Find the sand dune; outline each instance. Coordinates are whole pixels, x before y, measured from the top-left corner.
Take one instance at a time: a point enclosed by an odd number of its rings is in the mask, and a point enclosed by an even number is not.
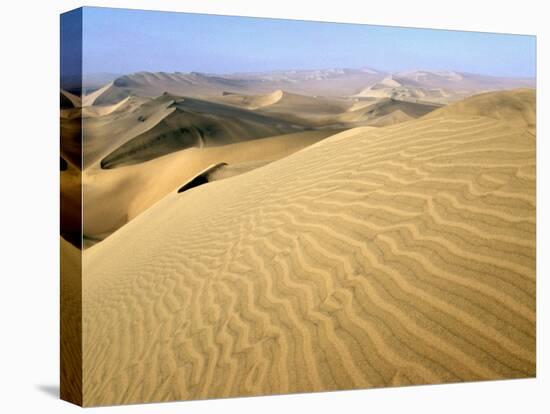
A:
[[[524,128],[535,135],[536,125],[536,93],[534,89],[518,89],[520,90],[506,91],[498,93],[488,93],[476,95],[465,101],[459,102],[451,106],[439,109],[431,113],[427,118],[437,118],[442,117],[453,118],[458,117],[466,118],[483,116],[498,120],[510,126]]]
[[[376,86],[383,87],[398,87],[403,85],[398,81],[391,75],[390,75],[374,86],[373,87],[375,90]]]
[[[113,82],[111,82],[107,83],[107,84],[91,93],[87,94],[82,97],[82,106],[85,107],[94,105],[94,104],[98,97],[99,97],[113,86]]]
[[[457,101],[471,94],[472,93],[453,93],[440,88],[432,89],[406,86],[388,87],[380,87],[377,85],[366,88],[354,96],[357,97],[384,98],[390,98],[413,102],[438,103],[442,104]]]
[[[535,375],[535,139],[531,131],[535,94],[526,90],[478,96],[409,122],[380,128],[362,127],[336,134],[291,155],[242,174],[177,193],[176,189],[101,243],[85,251],[83,261],[86,277],[83,281],[84,405],[94,405],[331,390],[411,384],[425,384],[487,379],[531,377]],[[175,171],[163,168],[150,179],[160,181],[160,171],[169,176]],[[489,110],[484,106],[496,101],[503,110]],[[153,165],[188,150],[148,162]],[[109,170],[114,174],[134,166]],[[232,145],[248,145],[254,150],[254,141]],[[221,146],[199,151],[220,151]]]
[[[82,132],[83,137],[82,144],[82,154],[84,171],[94,165],[98,165],[101,159],[128,141],[153,128],[176,109],[171,106],[174,101],[165,97],[160,97],[156,99],[131,97],[120,107],[113,111],[108,110],[103,114],[99,113],[94,116],[90,111],[102,111],[105,106],[95,106],[83,109]],[[113,105],[106,107],[112,109]]]
[[[420,117],[425,115],[440,107],[440,105],[415,103],[397,100],[389,98],[385,98],[377,101],[374,103],[364,108],[360,109],[364,114],[368,115],[370,119],[376,118],[388,115],[395,111],[399,111],[407,115],[411,119]]]
[[[138,163],[179,150],[192,147],[219,145],[272,136],[308,129],[330,128],[341,129],[365,125],[385,125],[418,117],[438,107],[437,106],[384,99],[378,101],[304,96],[275,90],[267,95],[245,95],[231,94],[209,101],[166,94],[156,98],[128,97],[112,105],[93,105],[78,110],[78,115],[82,118],[71,116],[76,110],[65,110],[62,114],[62,127],[65,142],[78,141],[81,126],[85,137],[83,144],[83,169],[99,163],[105,168],[111,168]],[[409,117],[394,115],[376,123],[374,118],[384,116],[397,109],[405,112]],[[78,150],[74,155],[80,158]]]
[[[82,213],[82,189],[81,172],[75,166],[61,158],[60,185],[60,218],[61,236],[76,246],[81,246],[82,227],[81,215]]]
[[[81,105],[81,98],[69,92],[62,89],[61,88],[60,95],[60,107],[63,111],[63,109],[80,107]]]
[[[181,98],[165,95],[162,99],[169,99],[171,103],[168,107],[173,110],[152,128],[126,142],[100,161],[102,168],[113,168],[123,165],[135,164],[180,150],[195,147],[207,147],[228,144],[306,130],[307,126],[300,125],[277,117],[264,115],[256,112],[225,105],[187,97]]]
[[[132,106],[130,101],[130,97],[126,97],[119,102],[111,105],[98,106],[98,105],[93,106],[89,106],[82,108],[82,113],[84,118],[104,116],[114,113],[115,111],[128,110],[133,107]]]
[[[439,88],[451,91],[463,92],[467,91],[471,93],[487,90],[500,90],[535,86],[535,80],[532,78],[515,78],[492,76],[452,71],[435,71],[418,70],[414,71],[393,73],[393,78],[402,85],[415,86],[421,86],[425,88],[435,89]]]
[[[254,167],[289,155],[307,146],[315,143],[335,133],[333,130],[301,132],[208,148],[191,148],[166,155],[147,162],[106,170],[100,169],[99,166],[91,167],[83,174],[84,198],[84,217],[83,230],[87,241],[99,241],[135,217],[170,192],[175,190],[211,164],[224,162],[229,164],[223,171],[229,176],[248,171]]]
[[[351,128],[359,126],[371,126],[382,127],[408,121],[423,116],[432,111],[441,107],[440,105],[429,103],[422,103],[402,101],[389,98],[384,98],[373,101],[361,101],[354,103],[352,107],[347,111],[332,117],[321,117],[323,125],[327,123],[347,128]]]
[[[276,102],[262,108],[262,112],[271,113],[289,114],[294,113],[302,115],[338,114],[347,110],[354,103],[350,99],[334,97],[312,96],[307,96],[284,91]]]
[[[375,70],[359,69],[326,69],[328,70],[298,71],[280,71],[272,72],[217,75],[193,72],[189,73],[141,72],[119,77],[94,101],[99,104],[112,104],[129,95],[152,97],[158,96],[165,92],[176,95],[202,98],[208,96],[222,96],[224,92],[230,92],[249,95],[270,93],[275,90],[283,90],[293,93],[309,95],[320,95],[335,96],[350,95],[356,93],[359,88],[372,84],[383,78],[384,74]]]
[[[259,159],[261,160],[246,161],[230,164],[225,164],[220,166],[214,170],[209,173],[207,178],[209,182],[225,179],[231,177],[236,176],[263,166],[273,161],[269,159]]]
[[[83,392],[82,383],[82,323],[81,316],[82,298],[82,266],[81,251],[62,237],[60,243],[60,270],[61,274],[60,281],[61,304],[60,321],[60,347],[61,369],[60,375],[63,385],[60,397],[81,404]]]
[[[184,184],[183,186],[178,189],[178,193],[184,192],[196,187],[215,181],[228,178],[248,172],[272,162],[273,161],[268,159],[266,160],[262,160],[246,161],[233,164],[230,165],[224,162],[214,164],[206,168]]]
[[[81,108],[66,108],[61,111],[60,134],[60,153],[63,158],[80,170],[82,166],[82,112]]]
[[[219,100],[229,104],[241,106],[250,109],[254,108],[256,112],[282,119],[312,128],[325,128],[329,127],[350,128],[368,125],[382,126],[405,121],[419,117],[441,106],[436,104],[409,102],[389,98],[373,99],[367,99],[308,96],[276,91],[269,95],[251,96],[235,94],[227,95]],[[268,105],[251,105],[246,103],[256,99],[270,100]],[[386,116],[395,111],[401,112],[391,116]],[[383,116],[384,120],[376,121]]]
[[[244,107],[248,109],[256,109],[275,104],[283,98],[284,92],[280,89],[272,92],[268,94],[260,95],[247,95],[225,92],[223,94],[223,98],[218,99],[224,103],[231,104]]]
[[[95,105],[78,109],[68,109],[62,113],[62,154],[65,159],[83,163],[82,181],[84,186],[85,210],[84,226],[85,246],[101,240],[188,179],[212,162],[231,162],[224,170],[224,176],[234,175],[270,160],[276,159],[342,130],[342,126],[334,126],[329,130],[294,133],[311,127],[298,125],[283,114],[268,114],[207,101],[164,94],[154,99],[131,96],[114,105]],[[67,217],[78,217],[80,192],[73,192],[74,185],[62,186],[62,198],[76,201],[65,204]],[[233,143],[259,139],[254,145],[233,147]],[[220,150],[196,152],[194,148],[224,146]],[[64,180],[74,184],[70,174],[66,174]],[[149,160],[164,157],[168,158],[151,164]],[[181,150],[191,151],[187,154],[178,154]],[[115,174],[110,170],[124,168]],[[291,107],[289,111],[298,111],[298,107]],[[80,126],[84,139],[80,142]],[[280,135],[291,132],[285,138]],[[75,222],[75,230],[81,227]],[[230,154],[239,150],[240,154]]]
[[[226,164],[228,163],[223,162],[219,163],[213,164],[202,171],[195,176],[178,189],[177,192],[181,193],[205,184],[211,182],[210,176],[221,169],[228,165]]]
[[[82,162],[82,142],[81,127],[82,121],[81,108],[66,108],[61,110],[60,137],[60,232],[61,236],[74,245],[80,248],[82,235],[81,231],[82,225],[81,216],[82,212],[81,208],[82,186],[81,176]]]
[[[181,95],[199,97],[210,95],[221,95],[222,91],[230,89],[237,91],[243,91],[248,90],[248,82],[245,80],[233,79],[227,79],[215,76],[209,76],[198,73],[170,73],[160,72],[156,73],[146,72],[140,72],[135,74],[125,75],[117,78],[110,87],[105,90],[95,101],[99,104],[111,104],[118,101],[123,97],[130,95],[134,95],[150,97],[156,97],[166,92],[175,95]]]
[[[418,71],[397,73],[388,73],[365,68],[355,69],[296,70],[255,73],[242,73],[219,75],[193,72],[189,73],[142,72],[121,76],[99,91],[94,92],[92,101],[96,104],[103,105],[113,104],[128,96],[156,97],[165,92],[176,95],[201,98],[208,97],[221,97],[224,92],[248,95],[259,95],[271,93],[275,90],[283,90],[290,93],[312,96],[341,97],[353,95],[401,98],[405,97],[428,100],[439,102],[460,99],[465,96],[485,91],[535,86],[533,79],[515,79],[455,72]]]
[[[368,123],[368,125],[376,127],[381,127],[409,121],[415,119],[415,118],[409,115],[400,109],[397,109],[393,111],[378,117]]]
[[[418,101],[440,103],[446,103],[458,101],[464,98],[481,92],[524,87],[534,87],[534,79],[496,77],[448,71],[439,72],[421,71],[412,71],[392,74],[386,77],[377,83],[367,86],[354,96],[358,97],[389,98],[412,101]]]
[[[337,97],[313,96],[302,95],[281,90],[276,90],[268,94],[262,95],[248,95],[231,93],[227,93],[221,97],[209,98],[218,102],[235,105],[249,109],[259,109],[261,113],[285,115],[286,116],[293,115],[299,119],[308,119],[308,116],[329,115],[337,115],[350,109],[357,101],[353,99]]]
[[[285,118],[298,123],[307,125],[313,128],[321,128],[337,124],[344,128],[350,128],[356,126],[352,124],[344,125],[342,124],[356,121],[349,113],[350,109],[357,101],[347,98],[315,96],[308,96],[284,92],[283,96],[275,104],[261,108],[259,112],[276,116],[284,116]]]

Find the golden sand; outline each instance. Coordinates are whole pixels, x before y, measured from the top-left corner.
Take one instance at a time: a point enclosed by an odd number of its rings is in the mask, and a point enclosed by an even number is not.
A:
[[[332,136],[289,155],[236,175],[178,193],[175,188],[103,241],[83,252],[83,377],[84,405],[95,405],[334,390],[400,385],[530,377],[535,376],[535,182],[534,91],[520,90],[471,98],[414,120],[381,128],[359,127]],[[146,173],[156,186],[169,178],[164,165]],[[167,163],[170,155],[142,164]],[[219,160],[210,160],[197,171]]]

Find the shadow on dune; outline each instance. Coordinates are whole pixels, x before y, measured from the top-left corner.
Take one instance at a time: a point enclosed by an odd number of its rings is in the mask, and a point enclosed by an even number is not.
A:
[[[181,187],[176,192],[181,193],[204,184],[206,184],[211,181],[210,176],[213,172],[227,165],[227,163],[222,162],[209,167],[202,172],[197,175]]]
[[[107,169],[144,162],[177,151],[194,147],[198,148],[223,145],[306,130],[310,128],[277,117],[257,113],[253,111],[196,99],[175,97],[165,94],[159,100],[174,99],[172,106],[175,110],[152,128],[128,141],[106,156],[101,162],[101,168]]]

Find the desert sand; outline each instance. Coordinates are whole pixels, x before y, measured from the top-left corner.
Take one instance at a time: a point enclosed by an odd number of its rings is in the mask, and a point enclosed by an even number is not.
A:
[[[311,73],[291,91],[279,86],[288,82],[274,75],[269,83],[257,79],[236,79],[226,95],[228,81],[195,74],[140,74],[119,79],[92,97],[96,109],[82,110],[85,137],[82,176],[84,196],[84,235],[91,241],[82,253],[82,315],[83,405],[93,405],[272,394],[525,377],[535,376],[535,182],[535,92],[531,89],[476,94],[457,92],[476,82],[477,93],[501,83],[455,74],[407,73],[386,80],[387,74],[366,71],[349,73]],[[407,82],[428,89],[443,88],[453,99],[416,102],[387,93],[365,97],[364,89],[402,88]],[[213,165],[223,164],[198,185],[178,193],[180,188]],[[73,167],[70,149],[65,160],[71,168],[62,172],[62,184]],[[323,93],[305,95],[323,83]],[[182,134],[168,134],[171,124]],[[345,83],[345,92],[334,92]]]
[[[62,198],[71,202],[66,204],[67,217],[80,215],[80,194],[75,187],[75,172],[81,173],[82,187],[84,247],[102,240],[211,164],[222,162],[230,163],[232,172],[243,170],[232,164],[272,160],[284,157],[313,143],[347,129],[365,125],[384,126],[415,119],[439,108],[441,104],[405,102],[389,98],[373,99],[338,97],[306,96],[279,90],[264,94],[247,95],[223,92],[216,96],[197,98],[163,93],[158,97],[126,96],[116,103],[101,105],[94,104],[113,84],[111,83],[81,100],[90,105],[81,107],[73,97],[76,106],[62,108],[62,150],[63,162],[68,161],[74,168],[62,173]],[[79,133],[81,126],[83,137],[82,148]],[[73,235],[79,232],[79,227],[75,225]]]
[[[226,162],[234,173],[244,168],[235,168],[235,163],[248,163],[247,169],[257,161],[275,160],[341,131],[364,126],[384,127],[420,118],[446,104],[486,90],[503,89],[533,84],[531,79],[510,79],[460,73],[420,71],[390,74],[367,68],[306,71],[290,71],[216,76],[198,73],[153,73],[143,72],[119,77],[81,97],[65,90],[61,90],[61,144],[63,219],[63,236],[76,245],[81,232],[78,218],[82,207],[85,212],[83,222],[84,247],[90,246],[107,237],[211,164]],[[371,95],[366,90],[377,91]]]
[[[431,100],[439,102],[451,102],[482,91],[528,87],[534,87],[534,79],[496,77],[450,71],[429,71],[419,70],[406,72],[390,73],[366,67],[357,69],[298,70],[220,75],[195,72],[190,73],[142,72],[121,76],[110,83],[99,93],[93,94],[90,100],[99,105],[113,104],[130,95],[156,97],[165,92],[193,97],[218,96],[224,91],[249,95],[271,93],[276,90],[282,90],[289,93],[313,96],[319,95],[328,97],[361,96],[387,97]]]
[[[268,161],[281,158],[331,135],[335,131],[305,131],[226,145],[203,148],[194,147],[179,151],[142,163],[112,169],[90,168],[83,176],[84,189],[83,200],[85,212],[83,224],[85,239],[89,241],[100,240],[131,220],[170,192],[176,189],[209,165],[228,161],[232,166],[252,161]]]
[[[60,315],[60,380],[63,385],[60,391],[60,398],[82,405],[83,401],[82,372],[83,367],[82,352],[82,251],[62,237],[60,241],[60,300],[61,304]]]

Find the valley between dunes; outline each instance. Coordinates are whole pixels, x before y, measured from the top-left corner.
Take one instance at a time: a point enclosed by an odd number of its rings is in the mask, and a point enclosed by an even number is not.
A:
[[[293,117],[279,115],[296,96],[273,94],[264,99],[225,95],[209,106],[210,115],[202,116],[203,101],[165,95],[143,106],[144,98],[128,97],[121,105],[130,105],[134,128],[150,129],[130,136],[118,135],[115,146],[97,126],[88,142],[93,159],[83,167],[84,202],[93,204],[83,226],[90,236],[111,235],[82,252],[82,344],[84,406],[274,394],[525,377],[534,377],[536,365],[535,248],[536,184],[535,92],[529,88],[476,95],[431,111],[392,100],[369,102],[331,100],[335,109],[314,117],[305,111]],[[239,171],[180,193],[176,189],[209,166],[224,161]],[[163,141],[185,150],[176,151],[150,146],[158,135],[167,136],[162,123],[146,124],[159,110],[182,134]],[[122,122],[121,131],[127,128],[126,112],[103,110],[99,119]],[[388,114],[403,121],[378,128],[369,124]],[[234,140],[245,129],[252,132],[251,140]],[[189,125],[215,125],[224,128],[193,130]],[[389,104],[401,106],[391,112],[383,109]],[[231,124],[223,119],[239,114]]]

